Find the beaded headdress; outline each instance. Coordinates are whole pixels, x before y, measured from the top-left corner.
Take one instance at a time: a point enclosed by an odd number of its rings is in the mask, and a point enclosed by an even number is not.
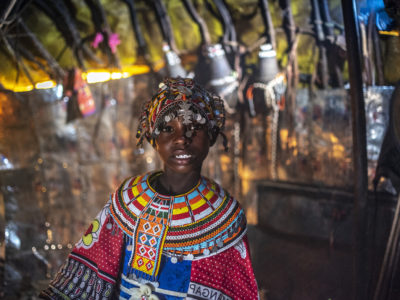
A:
[[[179,78],[166,78],[159,86],[157,93],[149,101],[144,104],[141,115],[137,132],[138,146],[141,146],[145,137],[154,147],[156,138],[157,138],[165,124],[177,117],[182,117],[182,123],[189,127],[185,134],[189,139],[192,135],[193,129],[196,125],[201,125],[206,126],[210,141],[215,141],[219,133],[224,137],[224,144],[226,149],[226,138],[222,132],[225,121],[225,113],[223,100],[220,97],[209,92],[199,85],[193,79],[177,77]]]

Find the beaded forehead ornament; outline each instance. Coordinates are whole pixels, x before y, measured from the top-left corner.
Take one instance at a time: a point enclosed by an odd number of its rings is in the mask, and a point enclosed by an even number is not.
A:
[[[138,146],[141,146],[145,137],[154,147],[156,139],[165,125],[175,118],[180,117],[183,124],[187,126],[185,134],[187,138],[191,138],[197,125],[206,126],[210,140],[214,142],[219,133],[223,136],[226,149],[226,138],[222,132],[225,121],[225,113],[223,100],[219,97],[209,92],[189,78],[179,78],[166,78],[159,86],[159,90],[143,107],[137,132]]]

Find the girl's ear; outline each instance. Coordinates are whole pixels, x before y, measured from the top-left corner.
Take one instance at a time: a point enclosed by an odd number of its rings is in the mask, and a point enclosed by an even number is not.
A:
[[[213,138],[215,139],[210,140],[210,147],[211,147],[215,144],[216,140],[216,138]]]
[[[214,129],[210,134],[209,132],[210,140],[210,147],[212,147],[215,143],[217,139],[219,132],[219,130],[218,129]]]

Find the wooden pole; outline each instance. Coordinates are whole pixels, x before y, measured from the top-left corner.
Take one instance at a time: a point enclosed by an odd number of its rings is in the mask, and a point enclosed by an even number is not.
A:
[[[367,191],[368,187],[367,168],[366,135],[365,105],[363,91],[362,73],[360,36],[359,25],[357,21],[356,1],[352,0],[341,0],[344,20],[348,63],[349,69],[350,93],[352,116],[353,154],[354,176],[355,174],[354,189],[355,198],[354,207],[354,220],[353,263],[354,268],[353,271],[353,299],[364,300],[368,300],[368,289],[367,285],[370,267],[368,260],[367,249],[368,220],[367,215],[368,210]]]

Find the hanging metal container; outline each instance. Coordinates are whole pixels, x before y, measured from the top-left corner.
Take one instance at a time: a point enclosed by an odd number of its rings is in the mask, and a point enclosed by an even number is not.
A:
[[[277,61],[276,52],[273,48],[271,44],[264,44],[260,46],[260,50],[258,54],[259,60],[259,66],[256,77],[256,81],[265,83],[270,81],[275,78],[275,76],[279,73],[279,69]]]
[[[165,56],[166,64],[166,69],[168,73],[168,76],[173,77],[186,77],[187,73],[183,67],[182,67],[180,58],[179,57],[175,52],[171,50],[168,44],[163,45],[163,51]]]
[[[258,54],[259,60],[259,64],[252,81],[254,82],[247,88],[246,97],[248,104],[250,117],[254,117],[258,114],[266,115],[270,112],[272,107],[276,106],[278,101],[280,100],[286,89],[283,76],[277,76],[280,73],[277,60],[276,53],[271,44],[266,44],[260,45],[260,49]]]
[[[209,89],[223,98],[228,107],[228,113],[230,108],[232,113],[236,107],[238,102],[237,90],[238,86],[237,75],[233,70],[230,65],[221,44],[216,44],[212,45],[206,46],[204,54],[207,66],[202,73],[196,73],[197,77],[207,76],[208,80],[206,85]]]

